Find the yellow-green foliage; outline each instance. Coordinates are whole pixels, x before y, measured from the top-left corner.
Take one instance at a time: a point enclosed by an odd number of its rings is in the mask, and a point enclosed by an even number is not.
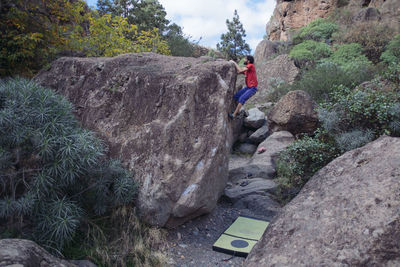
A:
[[[83,52],[88,56],[112,56],[132,52],[153,52],[170,55],[170,50],[166,41],[162,40],[157,28],[147,31],[139,31],[136,25],[129,24],[126,18],[108,15],[100,16],[96,12],[88,9],[85,2],[81,0],[76,1],[62,0],[43,1],[39,0],[5,0],[5,4],[0,7],[0,29],[2,33],[0,40],[0,77],[17,75],[32,76],[44,66],[53,60],[62,52]]]
[[[307,40],[293,47],[293,48],[290,52],[290,57],[294,59],[297,64],[298,65],[303,66],[309,64],[313,64],[318,60],[322,58],[329,57],[332,53],[329,46],[326,43],[313,41],[314,40]]]
[[[56,52],[64,47],[68,41],[68,34],[76,24],[77,19],[84,14],[84,1],[78,1],[72,2],[65,0],[41,1],[20,0],[10,1],[6,0],[3,6],[0,6],[0,29],[2,33],[0,40],[0,76],[5,76],[17,74],[30,76],[39,69],[54,56]]]
[[[341,66],[345,71],[350,71],[361,66],[367,68],[371,66],[372,64],[365,55],[362,54],[362,46],[357,43],[350,43],[352,44],[347,44],[336,46],[336,50],[330,57],[326,59],[326,61],[335,63]]]
[[[338,30],[339,28],[337,24],[321,18],[317,18],[317,19],[313,21],[306,26],[301,28],[293,38],[293,42],[296,44],[300,43],[305,40],[309,40],[322,41],[331,38],[332,34]]]
[[[154,52],[162,54],[170,55],[170,51],[167,42],[162,40],[161,39],[156,28],[150,31],[144,31],[138,32],[138,26],[127,23],[127,19],[119,16],[113,17],[109,13],[102,16],[100,16],[94,12],[88,15],[89,27],[89,35],[81,31],[75,32],[70,40],[70,44],[73,50],[83,50],[87,56],[115,56],[125,53],[148,52]]]

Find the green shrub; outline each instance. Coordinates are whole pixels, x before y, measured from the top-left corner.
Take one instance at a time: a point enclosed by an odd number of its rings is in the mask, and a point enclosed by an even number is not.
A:
[[[360,147],[372,141],[383,134],[388,134],[394,136],[400,136],[400,94],[395,91],[389,90],[385,88],[386,82],[375,80],[373,86],[365,86],[353,89],[343,86],[339,86],[330,93],[329,101],[322,103],[318,111],[321,128],[317,130],[314,137],[305,137],[295,142],[285,151],[281,153],[277,162],[277,168],[280,198],[284,201],[289,200],[295,196],[314,173],[323,167],[330,161],[344,152]]]
[[[337,156],[338,152],[334,145],[321,141],[317,136],[314,138],[306,136],[296,141],[291,145],[285,151],[281,153],[277,162],[277,172],[280,190],[281,194],[281,198],[285,199],[293,197],[293,194],[297,194],[305,183],[319,170]]]
[[[395,36],[395,38],[391,41],[390,41],[382,55],[381,58],[383,61],[389,64],[392,63],[400,63],[400,34],[399,34]]]
[[[399,115],[395,115],[400,101],[400,97],[399,93],[382,90],[376,90],[369,88],[361,88],[354,90],[341,86],[331,94],[331,101],[323,104],[319,112],[319,117],[323,127],[326,131],[340,143],[345,144],[351,135],[342,136],[345,133],[352,133],[353,137],[357,135],[362,139],[370,141],[382,134],[389,134],[396,135],[396,125],[400,122]],[[342,147],[345,151],[356,147],[343,145]],[[355,141],[355,143],[363,144],[363,141]]]
[[[297,66],[301,68],[309,65],[313,65],[320,59],[328,57],[332,54],[330,47],[326,43],[318,42],[311,40],[307,40],[293,47],[289,55],[292,59],[293,58]]]
[[[308,40],[323,41],[327,39],[330,39],[333,33],[337,31],[339,28],[337,24],[333,23],[321,18],[317,18],[317,19],[313,21],[306,26],[301,28],[293,38],[293,42],[296,44],[300,43],[305,40]]]
[[[330,62],[325,62],[318,65],[313,69],[306,71],[303,76],[299,81],[295,81],[291,86],[291,90],[302,90],[308,92],[316,102],[321,102],[329,99],[330,93],[334,91],[340,84],[349,87],[353,87],[371,78],[371,72],[362,66],[358,66],[353,69],[346,71],[338,65]]]
[[[368,67],[368,68],[372,67],[372,64],[365,55],[362,54],[362,45],[355,43],[347,44],[336,46],[336,49],[330,57],[323,60],[326,61],[332,62],[339,65],[346,71],[351,71],[356,68],[364,67]]]
[[[72,113],[72,105],[63,97],[30,81],[21,79],[12,80],[0,81],[0,181],[2,186],[0,190],[0,217],[6,220],[8,227],[27,225],[34,230],[33,236],[29,237],[50,248],[60,250],[73,239],[74,235],[86,217],[92,214],[103,214],[115,206],[126,204],[132,202],[136,191],[136,185],[129,172],[122,168],[120,163],[115,161],[104,161],[104,144],[90,132],[79,127],[77,122]]]
[[[395,62],[389,64],[384,70],[382,76],[383,78],[388,80],[390,81],[399,88],[400,86],[400,61],[396,63],[393,63]]]

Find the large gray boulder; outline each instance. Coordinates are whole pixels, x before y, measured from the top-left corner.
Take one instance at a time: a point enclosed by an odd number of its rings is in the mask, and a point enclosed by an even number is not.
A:
[[[271,91],[271,84],[275,78],[276,79],[288,83],[292,83],[298,77],[299,73],[299,69],[295,66],[294,62],[288,55],[284,54],[285,55],[280,55],[273,59],[267,60],[268,61],[255,62],[257,76],[258,82],[258,90],[256,94],[249,99],[247,103],[252,104],[260,104],[268,102],[268,96]]]
[[[245,161],[241,164],[235,164],[229,167],[229,179],[234,182],[240,179],[246,178],[250,175],[254,178],[258,178],[273,179],[276,173],[276,169],[275,162],[280,152],[284,150],[293,142],[294,142],[294,138],[292,134],[286,131],[279,132],[275,132],[259,145],[258,148],[265,147],[266,151],[260,154],[256,153],[248,160],[250,161]]]
[[[2,239],[0,242],[0,266],[27,267],[76,267],[78,266],[67,261],[57,258],[53,256],[44,249],[38,245],[34,242],[29,240],[17,239]]]
[[[301,191],[297,197],[287,204],[275,221],[268,227],[262,238],[253,249],[246,261],[246,266],[377,266],[400,266],[400,138],[389,137],[385,136],[361,148],[350,151],[333,161],[314,175]]]
[[[256,64],[258,65],[271,59],[271,58],[277,51],[278,44],[275,42],[274,42],[267,40],[262,40],[257,46],[255,51],[254,58]]]
[[[317,129],[319,120],[318,121],[317,104],[312,99],[308,93],[300,90],[296,90],[288,93],[280,99],[278,103],[274,106],[268,115],[269,124],[272,132],[285,130],[290,132],[294,135],[301,133],[312,133]]]
[[[234,66],[226,61],[205,61],[200,59],[163,56],[151,53],[127,54],[112,58],[60,58],[53,63],[50,68],[39,73],[34,80],[53,89],[67,97],[76,106],[76,113],[83,125],[97,132],[110,146],[109,156],[121,159],[125,166],[134,172],[141,185],[138,201],[139,210],[144,220],[153,225],[173,227],[194,217],[210,212],[215,206],[225,187],[228,177],[228,156],[233,140],[233,121],[229,120],[227,114],[234,109],[233,96],[236,73]]]

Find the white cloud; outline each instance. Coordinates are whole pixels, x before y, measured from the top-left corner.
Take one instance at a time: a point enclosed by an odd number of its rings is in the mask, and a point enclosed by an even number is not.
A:
[[[238,12],[239,16],[247,35],[246,40],[251,47],[253,54],[257,45],[262,39],[265,34],[265,26],[272,14],[276,4],[276,0],[183,0],[158,0],[164,7],[167,13],[167,18],[183,27],[185,33],[191,36],[195,41],[202,37],[200,44],[206,46],[215,48],[217,42],[219,42],[221,34],[227,32],[226,19],[232,20],[233,15],[235,8]]]

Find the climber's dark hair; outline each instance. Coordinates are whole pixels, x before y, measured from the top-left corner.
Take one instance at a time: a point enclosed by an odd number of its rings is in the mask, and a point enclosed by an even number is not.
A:
[[[250,55],[247,55],[246,57],[248,61],[252,64],[254,64],[254,57]]]

